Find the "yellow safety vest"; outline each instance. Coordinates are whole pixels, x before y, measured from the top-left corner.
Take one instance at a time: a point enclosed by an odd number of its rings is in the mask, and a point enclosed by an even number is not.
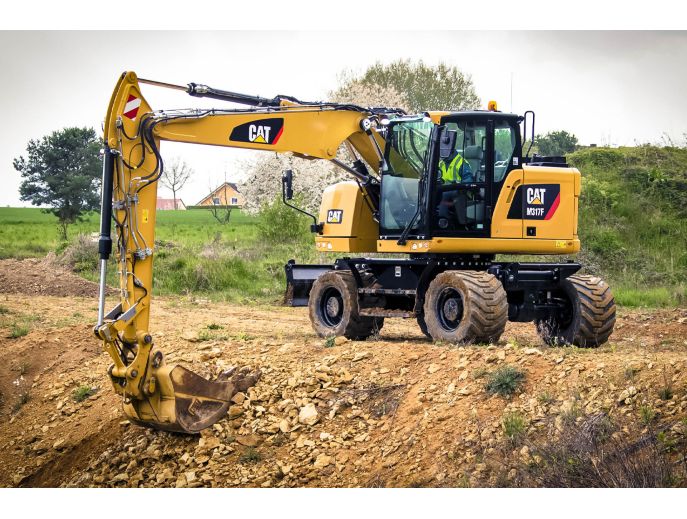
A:
[[[463,164],[464,160],[462,156],[459,153],[451,162],[447,168],[445,161],[441,160],[439,164],[442,172],[442,180],[445,182],[454,182],[456,183],[461,182],[460,170]]]

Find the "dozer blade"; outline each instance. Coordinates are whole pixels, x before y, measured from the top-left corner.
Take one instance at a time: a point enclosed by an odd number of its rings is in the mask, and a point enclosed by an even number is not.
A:
[[[319,276],[333,269],[333,267],[329,265],[296,264],[294,260],[290,260],[285,266],[286,280],[286,289],[284,297],[284,304],[288,306],[298,307],[299,306],[308,306],[309,296],[313,284]]]
[[[162,369],[155,373],[159,391],[146,400],[131,400],[124,405],[124,411],[133,423],[144,426],[173,432],[188,433],[197,433],[215,423],[226,416],[232,398],[236,393],[245,391],[256,383],[261,375],[260,371],[252,372],[245,368],[239,371],[235,369],[222,373],[215,381],[210,381],[180,365],[169,369]]]

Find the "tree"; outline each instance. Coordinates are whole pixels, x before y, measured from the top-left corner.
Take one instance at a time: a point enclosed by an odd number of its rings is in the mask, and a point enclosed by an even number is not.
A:
[[[420,112],[430,110],[461,110],[479,108],[480,100],[476,93],[470,76],[463,73],[456,67],[441,63],[435,66],[428,65],[421,61],[414,63],[409,60],[399,60],[386,65],[379,63],[371,66],[360,76],[356,77],[349,73],[342,78],[342,83],[337,92],[343,94],[353,85],[358,84],[374,88],[391,88],[402,95],[407,102],[407,108],[412,112]]]
[[[576,136],[567,132],[567,131],[562,130],[550,132],[544,135],[537,135],[535,138],[535,144],[539,150],[539,154],[545,156],[562,156],[567,153],[575,151],[578,144],[578,140]]]
[[[163,173],[160,180],[162,184],[173,192],[174,207],[175,211],[177,209],[176,194],[182,189],[185,184],[194,173],[193,169],[188,166],[184,161],[178,158],[173,158],[169,163],[164,165]]]
[[[45,212],[52,213],[58,218],[62,239],[67,240],[67,226],[81,220],[83,212],[99,209],[100,202],[99,190],[102,168],[99,151],[103,143],[92,128],[69,127],[55,132],[38,140],[30,140],[27,146],[28,157],[21,156],[13,160],[13,167],[21,173],[23,179],[20,188],[20,199],[38,206],[51,206]]]

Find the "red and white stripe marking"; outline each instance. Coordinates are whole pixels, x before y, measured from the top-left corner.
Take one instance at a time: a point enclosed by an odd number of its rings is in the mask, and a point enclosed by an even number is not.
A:
[[[136,97],[132,94],[130,94],[127,101],[126,106],[125,104],[123,115],[133,121],[136,117],[141,103],[141,99]]]

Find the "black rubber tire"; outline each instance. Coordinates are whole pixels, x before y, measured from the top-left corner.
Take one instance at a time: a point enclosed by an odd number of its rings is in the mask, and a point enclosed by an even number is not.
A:
[[[432,337],[427,328],[427,325],[423,313],[417,315],[417,322],[419,327],[421,331],[427,338],[432,339]]]
[[[434,340],[442,340],[457,343],[483,343],[496,342],[504,331],[508,317],[508,307],[506,293],[500,281],[494,276],[485,272],[471,271],[444,271],[432,280],[425,295],[424,316],[428,332]],[[459,307],[452,325],[447,322],[452,320],[447,317],[446,304],[452,304],[460,298]],[[452,300],[442,304],[444,297],[448,297]]]
[[[571,306],[571,313],[563,324],[560,318],[555,318],[535,321],[538,333],[547,345],[556,346],[571,344],[581,347],[590,348],[595,348],[605,343],[613,332],[616,316],[616,309],[613,295],[608,285],[599,277],[588,275],[573,275],[561,282],[561,294],[567,298]]]
[[[376,333],[383,327],[384,317],[359,316],[357,287],[352,274],[346,271],[331,271],[321,275],[314,283],[309,296],[309,316],[314,330],[321,337],[343,336],[352,340],[363,340]],[[331,299],[332,297],[337,300],[334,306],[338,312],[333,316],[327,313],[327,302],[322,298]]]

